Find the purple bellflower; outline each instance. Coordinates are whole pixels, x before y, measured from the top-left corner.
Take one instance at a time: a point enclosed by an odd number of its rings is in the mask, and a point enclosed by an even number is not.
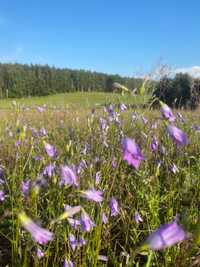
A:
[[[104,255],[98,255],[98,260],[105,262],[107,262],[108,261],[108,257]]]
[[[60,185],[78,186],[79,185],[78,180],[78,178],[74,170],[71,168],[67,166],[62,166],[61,168],[61,172],[60,176],[61,180],[60,181]]]
[[[48,176],[50,178],[53,176],[55,168],[55,165],[50,164],[48,165],[44,168],[43,173],[44,176]]]
[[[70,260],[65,259],[63,266],[64,267],[74,267],[74,265],[72,261]]]
[[[170,167],[170,168],[173,174],[174,173],[175,174],[179,172],[179,170],[177,166],[173,163]]]
[[[91,200],[95,202],[102,202],[103,200],[103,192],[99,190],[95,190],[93,187],[92,189],[84,191],[82,191],[82,196],[88,199],[89,200]]]
[[[57,152],[56,148],[48,143],[45,142],[44,144],[46,152],[48,155],[50,157],[55,159],[57,156]]]
[[[84,211],[83,211],[81,215],[81,228],[83,232],[90,232],[95,226],[94,222],[90,219],[89,215]]]
[[[41,161],[42,159],[42,157],[37,155],[34,157],[35,162],[36,161]]]
[[[78,230],[78,229],[81,225],[81,224],[80,220],[75,219],[71,218],[68,218],[68,221],[72,228],[76,230]]]
[[[111,165],[112,163],[112,167],[114,170],[117,166],[117,159],[115,158],[114,157],[112,161]]]
[[[49,241],[53,239],[53,233],[52,233],[46,229],[43,228],[39,226],[34,222],[23,212],[19,214],[18,217],[22,225],[31,235],[34,241],[42,245],[44,245],[48,243]]]
[[[37,111],[41,113],[44,112],[45,108],[44,110],[44,107],[42,107],[38,106],[37,109]]]
[[[44,257],[44,252],[39,248],[37,248],[36,255],[38,259],[40,259]]]
[[[98,185],[100,183],[101,179],[101,173],[99,170],[97,173],[96,171],[95,178],[95,184]]]
[[[100,127],[102,131],[107,131],[109,127],[107,124],[107,121],[103,118],[100,117],[99,121]]]
[[[0,200],[2,203],[5,199],[5,195],[4,191],[0,190]]]
[[[135,220],[136,224],[140,224],[138,223],[143,222],[143,220],[141,216],[138,212],[135,212],[134,217],[134,222]]]
[[[102,214],[102,222],[103,224],[107,224],[108,220],[107,216],[106,215],[104,211]]]
[[[155,250],[161,250],[172,246],[184,240],[187,236],[185,232],[182,228],[182,227],[177,224],[176,220],[173,221],[173,222],[163,225],[151,234],[147,239],[145,243],[149,246],[150,249]]]
[[[74,252],[77,246],[78,246],[78,242],[73,234],[69,234],[69,238],[68,239],[71,247]]]
[[[167,127],[167,131],[169,135],[173,140],[176,144],[176,145],[178,148],[188,144],[188,140],[187,136],[183,131],[176,127],[172,125],[168,125]]]
[[[28,195],[30,189],[31,183],[31,181],[29,180],[25,180],[27,181],[23,181],[21,184],[21,191],[24,196]]]
[[[176,118],[173,114],[171,108],[166,104],[162,102],[161,103],[161,113],[162,117],[170,122],[174,122],[176,119]]]
[[[152,152],[156,152],[158,149],[158,145],[159,147],[158,141],[155,135],[152,139],[151,145],[150,145]]]
[[[35,128],[31,127],[30,126],[30,130],[33,137],[37,137],[38,132],[37,131]]]
[[[87,242],[86,241],[84,238],[80,237],[79,240],[79,245],[80,247],[85,246]]]
[[[120,105],[120,109],[122,112],[126,110],[127,110],[127,106],[123,103],[121,104]]]
[[[79,174],[85,170],[86,168],[87,170],[87,164],[85,160],[83,159],[82,159],[77,167],[77,173]]]
[[[2,167],[0,167],[0,184],[1,184],[5,183],[4,179],[5,177],[4,176],[4,172]]]
[[[111,215],[112,217],[113,215],[113,217],[118,215],[119,213],[119,206],[117,201],[113,196],[110,200],[109,207],[110,205]]]
[[[131,116],[133,123],[136,119],[137,121],[138,116],[136,112],[133,112]]]
[[[40,129],[39,132],[40,136],[42,136],[42,137],[47,135],[47,132],[45,128],[44,127]]]
[[[138,169],[142,160],[144,160],[144,156],[143,156],[139,147],[136,143],[134,139],[132,139],[125,137],[122,142],[123,154],[123,159],[128,162],[128,164],[133,166],[136,169]]]

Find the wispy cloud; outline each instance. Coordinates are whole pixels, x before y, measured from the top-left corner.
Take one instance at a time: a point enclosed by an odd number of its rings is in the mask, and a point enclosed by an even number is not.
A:
[[[0,55],[0,61],[3,62],[8,62],[12,63],[20,61],[22,56],[23,56],[24,48],[22,45],[16,45],[14,49],[10,53],[5,55],[6,54]]]
[[[200,78],[200,66],[194,66],[190,67],[180,68],[175,69],[175,73],[186,73],[196,78]]]
[[[48,63],[48,59],[47,59],[39,54],[31,54],[29,53],[29,49],[27,49],[27,47],[21,44],[17,44],[19,45],[15,45],[12,50],[9,51],[11,52],[4,52],[0,50],[0,62],[3,63],[12,63],[33,64],[42,64],[44,65]],[[53,63],[52,64],[53,66]]]

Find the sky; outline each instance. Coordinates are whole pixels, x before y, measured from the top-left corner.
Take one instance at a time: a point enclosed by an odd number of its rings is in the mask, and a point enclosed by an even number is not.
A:
[[[71,1],[67,0],[28,0],[1,1],[0,16],[0,62],[10,62],[42,64],[64,68],[81,69],[117,74],[125,76],[139,76],[152,71],[160,64],[167,64],[176,71],[190,72],[200,76],[200,18],[199,14],[200,6],[199,0],[128,0],[75,0]]]

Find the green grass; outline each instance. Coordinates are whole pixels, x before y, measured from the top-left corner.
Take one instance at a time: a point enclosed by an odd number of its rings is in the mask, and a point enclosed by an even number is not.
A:
[[[79,92],[77,93],[72,93],[58,94],[49,96],[41,97],[24,98],[18,99],[8,99],[0,100],[0,109],[9,109],[12,105],[12,101],[17,101],[18,104],[23,105],[30,107],[34,107],[40,105],[48,104],[49,109],[55,107],[53,106],[57,106],[61,109],[68,107],[72,107],[75,108],[79,107],[84,108],[98,107],[110,103],[121,103],[139,105],[147,101],[149,98],[148,96],[142,97],[137,95],[135,96],[129,95],[127,94],[123,96],[119,94],[115,93],[106,93],[90,92],[92,93],[84,92]]]
[[[199,125],[200,120],[197,112],[183,112],[186,122],[177,119],[176,125],[188,134],[189,144],[178,150],[166,133],[166,122],[160,119],[159,111],[144,110],[129,110],[123,113],[116,107],[119,116],[120,124],[109,120],[108,114],[103,111],[103,107],[93,114],[89,108],[94,107],[98,103],[115,102],[121,101],[131,103],[132,98],[94,93],[96,94],[81,94],[57,95],[49,97],[17,100],[17,107],[1,112],[0,133],[0,164],[4,174],[4,184],[0,184],[0,189],[6,193],[6,199],[0,203],[0,266],[31,267],[63,266],[64,258],[70,259],[79,267],[111,266],[118,267],[127,266],[182,267],[191,266],[198,258],[199,219],[200,181],[199,177],[200,167],[200,134],[191,128],[194,124]],[[191,233],[191,238],[177,245],[160,252],[139,251],[140,246],[150,233],[161,225],[174,219],[178,213],[180,219],[179,222],[187,232]],[[52,224],[64,211],[64,203],[72,206],[81,205],[96,225],[92,231],[86,234],[72,228],[67,219]],[[23,211],[38,224],[54,233],[54,239],[46,245],[40,246],[34,242],[30,234],[23,228],[17,216]],[[123,160],[121,144],[122,134],[134,138],[141,148],[145,158],[137,171]],[[60,187],[60,169],[61,165],[78,166],[81,160],[85,160],[87,167],[78,174],[79,180],[79,187],[68,186]],[[103,191],[104,201],[100,204],[94,203],[85,199],[81,196],[81,191],[92,187]],[[68,238],[70,232],[78,238],[82,237],[87,241],[86,245],[73,251],[70,246]],[[115,217],[110,216],[109,202],[111,197],[115,197],[119,203],[120,213]],[[56,147],[58,156],[55,160],[50,158],[44,150],[44,141]],[[48,164],[55,164],[56,171],[51,178],[43,177],[41,184],[41,175]],[[47,103],[47,107],[44,112],[40,113],[34,108],[29,110],[18,107],[22,104],[33,107]],[[25,197],[21,192],[22,181],[31,180],[32,187]],[[160,147],[156,153],[151,153],[150,144],[154,135],[158,138]],[[99,122],[101,116],[107,121],[108,129],[102,132]],[[134,220],[134,212],[139,212],[144,221],[138,225]],[[36,257],[36,250],[39,246],[46,255],[40,260]],[[170,169],[172,162],[177,165],[179,172],[173,174]],[[101,220],[102,212],[106,212],[108,222],[105,226]],[[98,255],[106,255],[109,263],[104,263],[98,259]],[[95,184],[95,176],[98,171],[102,175],[99,184]],[[9,108],[11,100],[2,102],[2,108]],[[47,136],[41,136],[39,130],[43,127],[47,130]],[[137,119],[133,121],[131,116],[133,111],[138,112]],[[142,115],[148,119],[147,125],[143,123]],[[50,109],[50,105],[56,105],[57,109]],[[150,127],[157,121],[157,128]],[[76,214],[75,218],[80,220],[80,214]],[[68,104],[72,108],[62,109]],[[163,145],[166,151],[163,155]]]

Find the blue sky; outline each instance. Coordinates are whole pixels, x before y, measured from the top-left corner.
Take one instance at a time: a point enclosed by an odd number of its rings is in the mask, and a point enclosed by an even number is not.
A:
[[[90,0],[80,1],[59,0],[55,1],[47,0],[20,0],[6,1],[1,1],[0,16],[0,62],[36,63],[53,65],[59,67],[67,67],[77,69],[85,69],[131,76],[136,75],[150,71],[161,61],[168,64],[174,68],[191,70],[194,65],[197,69],[200,64],[200,18],[199,14],[200,6],[200,0],[170,0],[166,1],[158,0],[114,0]]]

